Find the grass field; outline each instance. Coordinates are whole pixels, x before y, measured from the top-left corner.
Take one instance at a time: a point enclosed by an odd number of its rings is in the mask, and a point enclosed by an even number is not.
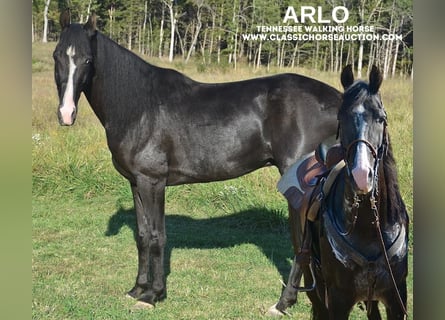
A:
[[[286,203],[275,187],[279,175],[275,168],[262,169],[243,177],[223,182],[180,186],[168,188],[166,199],[167,248],[166,255],[168,298],[151,310],[133,310],[134,301],[124,296],[134,283],[137,267],[137,253],[134,239],[135,219],[128,183],[113,169],[103,130],[83,96],[80,101],[77,124],[71,128],[58,126],[56,111],[58,102],[53,76],[52,52],[54,44],[33,44],[32,65],[32,171],[33,191],[32,206],[33,242],[32,265],[33,288],[32,315],[34,319],[262,319],[268,307],[278,300],[281,290],[280,280],[287,279],[292,253],[288,231]],[[413,248],[412,135],[412,82],[403,79],[385,80],[381,90],[389,118],[389,128],[398,165],[401,191],[411,217],[410,269],[409,278],[409,313],[412,320],[412,252]],[[173,67],[200,81],[233,81],[287,70],[252,70],[240,67],[236,72],[221,68],[175,63]],[[294,319],[310,319],[310,305],[305,295],[300,295],[299,304],[290,309]],[[340,89],[339,75],[321,73],[303,69],[293,70],[326,82]],[[352,319],[366,319],[365,313],[356,307]],[[168,66],[163,61],[153,61],[156,65]]]

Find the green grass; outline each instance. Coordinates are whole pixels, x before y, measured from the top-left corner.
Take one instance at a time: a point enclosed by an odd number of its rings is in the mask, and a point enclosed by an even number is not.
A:
[[[32,318],[37,319],[192,319],[262,319],[268,307],[276,302],[281,292],[280,280],[287,278],[292,253],[287,224],[287,204],[275,188],[279,175],[275,168],[262,169],[241,178],[222,182],[171,187],[167,189],[166,204],[167,244],[166,255],[168,298],[151,310],[132,310],[134,302],[124,296],[134,283],[137,265],[137,254],[134,240],[135,220],[129,184],[113,169],[103,130],[85,99],[81,98],[77,123],[72,128],[60,127],[57,122],[56,112],[57,100],[51,54],[55,44],[34,44],[32,62],[32,180],[33,184],[32,213],[33,235],[32,269],[33,285]],[[389,128],[398,165],[401,191],[413,222],[412,167],[412,83],[401,78],[383,82],[382,95],[389,117]],[[199,81],[231,81],[267,74],[265,69],[254,71],[241,67],[235,73],[223,68],[211,67],[213,72],[202,72],[202,66],[178,63],[173,65]],[[304,295],[300,295],[299,304],[290,309],[294,319],[310,319],[310,303]],[[318,78],[340,89],[338,75],[300,69],[296,71]],[[411,224],[409,291],[409,312],[412,319],[412,253],[413,245]],[[352,319],[365,319],[365,313],[355,308]],[[171,66],[162,61],[154,61],[159,65]],[[290,70],[271,70],[275,72]]]

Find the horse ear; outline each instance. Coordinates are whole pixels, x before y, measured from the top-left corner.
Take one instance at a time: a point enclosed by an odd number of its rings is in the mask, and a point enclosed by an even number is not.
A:
[[[354,77],[351,64],[348,64],[343,70],[341,74],[341,82],[344,89],[347,89],[354,81]]]
[[[59,20],[62,30],[63,30],[69,26],[71,22],[71,18],[70,9],[65,9],[61,14],[59,18]]]
[[[97,17],[95,13],[96,12],[93,12],[88,19],[88,20],[83,27],[87,31],[90,36],[93,36],[96,32],[97,28],[96,27]]]
[[[369,77],[369,85],[370,93],[372,94],[376,94],[378,91],[382,83],[383,79],[383,77],[379,69],[374,65],[373,64]]]

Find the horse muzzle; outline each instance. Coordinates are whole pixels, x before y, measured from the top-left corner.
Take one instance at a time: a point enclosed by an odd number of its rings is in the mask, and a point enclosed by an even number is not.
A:
[[[354,161],[352,168],[350,172],[352,177],[355,184],[357,194],[368,194],[372,190],[373,186],[373,180],[374,172],[370,158],[371,155],[375,158],[375,154],[374,150],[367,141],[361,140],[356,140],[356,147],[357,145],[356,153]],[[359,142],[365,142],[363,143],[357,143]],[[371,150],[371,154],[368,152]]]
[[[77,111],[77,109],[75,105],[71,106],[59,106],[58,113],[59,124],[63,126],[69,126],[73,125],[76,119]]]
[[[356,166],[358,167],[354,167],[351,171],[351,174],[355,184],[356,190],[355,190],[357,194],[367,194],[372,191],[373,185],[373,171],[371,168],[364,166],[366,167],[362,167]]]

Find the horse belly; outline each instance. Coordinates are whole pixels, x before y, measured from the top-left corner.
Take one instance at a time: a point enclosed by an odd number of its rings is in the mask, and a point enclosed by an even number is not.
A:
[[[271,154],[268,144],[261,135],[261,131],[258,127],[254,130],[238,130],[229,127],[224,130],[213,128],[215,130],[207,130],[185,140],[179,141],[169,155],[168,184],[172,185],[188,183],[218,181],[235,178],[270,164]]]

